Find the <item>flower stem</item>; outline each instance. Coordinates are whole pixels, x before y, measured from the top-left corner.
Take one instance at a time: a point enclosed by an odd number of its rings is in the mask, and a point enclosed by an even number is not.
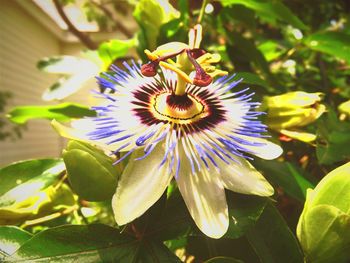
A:
[[[203,0],[199,15],[197,21],[198,24],[200,24],[202,20],[204,14],[205,8],[207,4],[208,0]]]

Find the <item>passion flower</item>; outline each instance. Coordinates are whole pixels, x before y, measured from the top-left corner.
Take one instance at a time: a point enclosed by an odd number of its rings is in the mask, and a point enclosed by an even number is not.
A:
[[[254,155],[266,159],[277,158],[283,150],[277,145],[266,140],[266,126],[257,119],[262,113],[255,110],[261,104],[252,101],[253,93],[247,93],[248,89],[234,90],[239,81],[233,81],[233,76],[223,76],[213,81],[213,77],[226,73],[212,68],[211,63],[217,62],[219,57],[199,50],[200,29],[198,25],[190,34],[190,45],[174,42],[161,46],[155,52],[145,51],[151,61],[143,66],[133,62],[131,66],[124,62],[125,70],[112,66],[113,72],[105,74],[97,80],[109,93],[99,93],[105,100],[105,104],[92,108],[97,111],[98,116],[84,119],[75,124],[75,129],[65,127],[56,122],[52,123],[62,136],[88,141],[121,156],[116,163],[130,157],[129,161],[120,178],[112,203],[116,221],[121,226],[140,216],[160,198],[174,177],[191,215],[199,229],[210,237],[218,238],[226,233],[229,222],[228,211],[224,188],[240,193],[268,196],[273,195],[274,189],[248,161]],[[176,56],[176,62],[171,59]]]

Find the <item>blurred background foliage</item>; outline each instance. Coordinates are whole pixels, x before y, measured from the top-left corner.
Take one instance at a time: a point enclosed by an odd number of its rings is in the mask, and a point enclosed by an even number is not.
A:
[[[292,262],[349,262],[350,233],[348,229],[350,212],[350,172],[348,163],[350,155],[350,2],[345,0],[327,1],[286,1],[242,0],[196,1],[174,0],[169,2],[152,0],[128,1],[92,0],[83,2],[81,7],[89,20],[97,22],[101,31],[119,30],[127,36],[128,40],[114,39],[99,43],[91,39],[88,33],[77,30],[62,11],[62,7],[76,0],[54,0],[55,5],[70,30],[85,46],[81,57],[63,56],[44,58],[37,64],[38,68],[47,73],[59,74],[59,80],[45,91],[43,99],[53,104],[42,106],[25,105],[10,110],[7,114],[10,121],[22,125],[32,119],[40,118],[64,121],[96,114],[86,106],[62,101],[82,87],[90,79],[104,71],[109,71],[112,64],[121,66],[123,61],[139,60],[145,61],[144,49],[154,50],[159,45],[172,41],[186,42],[189,29],[199,22],[203,25],[202,49],[221,54],[220,68],[234,74],[236,80],[243,78],[238,88],[249,87],[256,94],[254,99],[262,102],[261,109],[267,112],[264,119],[274,140],[282,145],[284,152],[283,157],[273,161],[254,160],[254,164],[275,187],[276,193],[271,199],[227,193],[231,219],[228,233],[218,241],[204,236],[196,228],[174,184],[167,192],[145,215],[121,229],[115,224],[109,202],[126,161],[116,167],[111,165],[112,159],[90,145],[73,141],[69,142],[62,159],[23,160],[0,169],[0,225],[0,255],[5,261],[28,260],[39,261],[47,258],[52,262],[166,262],[258,262],[267,263]],[[136,33],[128,31],[119,15],[133,16],[139,27]],[[4,123],[0,122],[0,139],[17,134],[17,129],[9,134],[2,132]],[[10,95],[3,93],[0,97],[0,113]]]

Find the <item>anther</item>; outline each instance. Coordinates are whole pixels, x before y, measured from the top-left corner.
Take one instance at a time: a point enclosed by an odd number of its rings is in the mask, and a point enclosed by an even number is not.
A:
[[[199,64],[193,56],[191,50],[186,50],[188,57],[191,62],[195,68],[196,72],[195,76],[193,80],[193,84],[198,86],[203,87],[208,86],[212,81],[212,77],[205,72],[205,71]],[[195,49],[196,52],[193,53],[196,55],[197,55],[197,50]]]
[[[157,60],[153,61],[152,61],[146,64],[142,65],[141,70],[142,75],[146,76],[147,77],[152,77],[156,75],[157,73],[157,68],[159,64],[159,61]]]

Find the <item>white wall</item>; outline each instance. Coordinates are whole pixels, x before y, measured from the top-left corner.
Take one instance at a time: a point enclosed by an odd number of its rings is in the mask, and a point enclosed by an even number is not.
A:
[[[14,94],[7,109],[9,109],[14,106],[23,105],[41,105],[45,103],[41,100],[42,92],[53,83],[56,78],[52,75],[43,73],[36,69],[36,62],[43,57],[60,54],[60,44],[58,39],[12,0],[0,0],[0,91],[7,90]],[[27,125],[27,131],[24,131],[22,139],[14,141],[8,140],[4,141],[0,141],[0,166],[19,160],[33,158],[59,157],[61,150],[62,139],[54,132],[50,126],[49,121],[41,120],[32,120]]]

